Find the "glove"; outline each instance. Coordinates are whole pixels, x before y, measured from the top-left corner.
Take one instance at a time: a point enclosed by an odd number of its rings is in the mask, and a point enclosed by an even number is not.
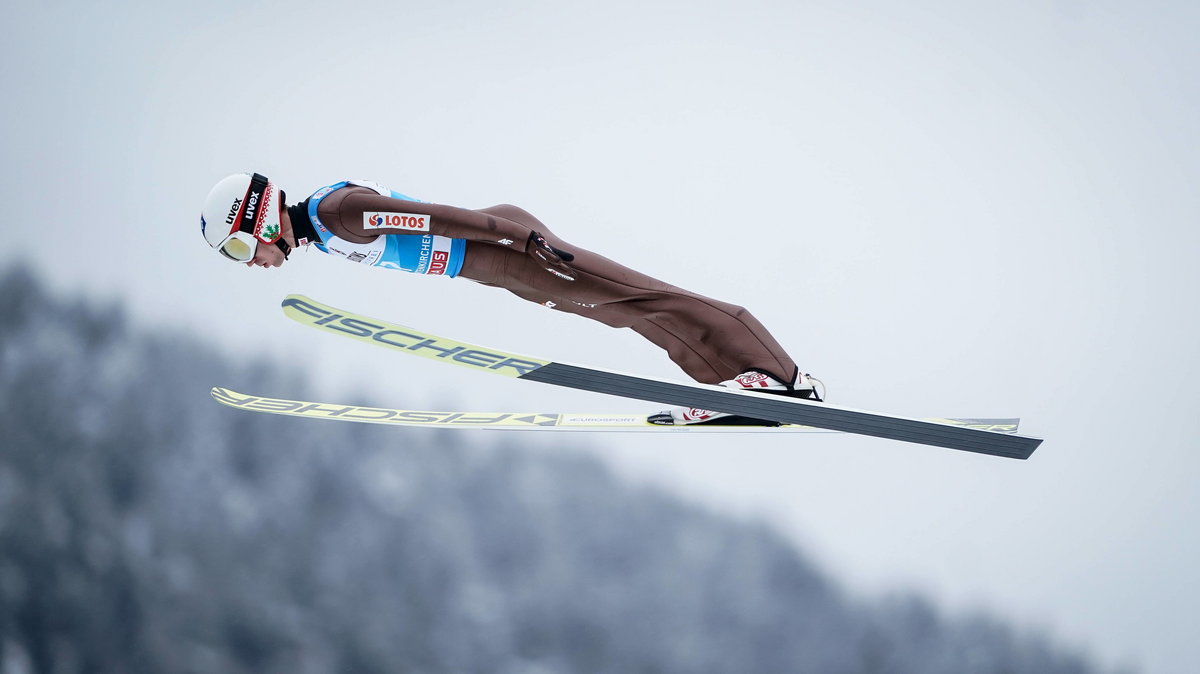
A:
[[[555,248],[538,232],[531,232],[527,249],[528,253],[547,271],[562,279],[569,281],[574,281],[577,275],[576,270],[567,263],[574,260],[574,254]]]

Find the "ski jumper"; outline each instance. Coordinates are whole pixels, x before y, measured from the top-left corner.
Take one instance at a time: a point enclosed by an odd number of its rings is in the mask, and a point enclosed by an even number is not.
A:
[[[287,208],[298,244],[314,243],[322,250],[357,262],[418,273],[462,277],[511,292],[521,298],[560,311],[596,320],[613,327],[630,328],[664,350],[683,371],[697,382],[715,384],[751,370],[761,371],[785,383],[795,382],[798,366],[758,320],[742,307],[704,297],[650,277],[563,241],[532,215],[515,206],[503,205],[474,210],[423,202],[369,183],[350,180],[321,189],[303,202]],[[561,278],[530,254],[532,233],[541,234],[553,247],[573,254],[574,281]]]

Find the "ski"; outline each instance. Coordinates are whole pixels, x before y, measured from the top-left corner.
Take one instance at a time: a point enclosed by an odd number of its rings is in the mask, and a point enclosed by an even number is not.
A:
[[[536,358],[453,340],[329,306],[295,293],[282,300],[283,312],[291,319],[319,330],[408,354],[509,377],[666,404],[688,406],[792,424],[1019,459],[1027,459],[1043,440],[1038,438],[847,408],[823,403],[738,391],[714,385],[682,383]]]
[[[767,426],[724,426],[706,425],[674,426],[651,424],[646,419],[646,414],[497,412],[410,410],[325,402],[318,402],[255,396],[220,387],[213,387],[210,393],[214,400],[229,407],[250,411],[317,419],[398,426],[533,431],[577,431],[664,433],[757,433],[770,432],[837,433],[831,430],[799,425]],[[926,421],[1005,433],[1016,433],[1019,419],[957,419],[939,418]]]

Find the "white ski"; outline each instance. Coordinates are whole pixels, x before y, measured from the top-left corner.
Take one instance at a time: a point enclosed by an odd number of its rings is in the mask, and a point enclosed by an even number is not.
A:
[[[226,406],[245,410],[306,418],[397,426],[534,431],[580,431],[666,433],[755,433],[772,432],[835,433],[839,432],[807,426],[791,425],[773,426],[661,425],[649,423],[646,414],[501,412],[413,410],[275,398],[251,395],[220,387],[213,387],[210,392],[214,400]],[[926,421],[1006,433],[1016,433],[1019,419],[959,419],[939,418]]]
[[[695,407],[779,422],[1026,460],[1043,440],[1037,438],[861,410],[791,398],[743,392],[712,385],[675,382],[540,359],[457,341],[331,307],[300,295],[288,295],[282,303],[284,313],[295,321],[330,333],[398,351],[482,371],[532,381],[672,405]]]

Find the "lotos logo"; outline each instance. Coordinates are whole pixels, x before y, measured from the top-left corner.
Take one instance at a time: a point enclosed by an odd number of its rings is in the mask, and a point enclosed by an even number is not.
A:
[[[431,217],[423,214],[388,212],[363,212],[363,229],[400,229],[415,232],[429,232],[431,227]]]

